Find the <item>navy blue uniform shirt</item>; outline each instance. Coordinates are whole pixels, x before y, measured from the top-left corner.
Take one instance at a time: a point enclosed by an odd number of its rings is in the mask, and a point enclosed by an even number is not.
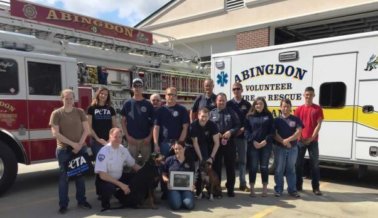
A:
[[[155,120],[155,125],[159,126],[160,127],[159,138],[159,143],[164,142],[171,140],[178,140],[181,134],[183,127],[184,124],[189,124],[189,115],[187,109],[183,106],[176,104],[175,106],[169,107],[165,105],[158,109],[157,114],[157,116]]]
[[[153,118],[154,111],[153,107],[151,103],[145,99],[138,101],[134,99],[129,99],[123,106],[121,113],[121,115],[125,117],[127,123],[126,127],[129,135],[136,139],[143,139],[147,137],[150,133],[153,125],[153,121],[154,117]]]
[[[291,136],[295,133],[298,128],[303,128],[303,125],[301,121],[298,117],[291,115],[290,115],[286,118],[285,118],[281,116],[275,119],[274,122],[274,128],[281,137],[283,139],[287,138]],[[295,140],[290,144],[294,145],[296,144],[296,140]],[[277,142],[277,145],[283,146],[281,143]]]
[[[194,162],[189,160],[184,160],[184,162],[180,163],[181,162],[177,159],[176,155],[172,155],[165,160],[165,163],[163,168],[163,172],[167,173],[169,176],[169,172],[174,171],[190,171],[194,172],[195,168],[194,167]]]
[[[232,109],[228,108],[222,109],[224,110],[218,110],[220,109],[216,108],[209,112],[210,119],[209,117],[209,119],[214,122],[217,126],[220,133],[223,134],[228,131],[230,130],[232,135],[234,136],[237,131],[239,130],[241,125],[238,117],[236,113]]]
[[[236,112],[239,118],[241,125],[241,127],[244,127],[245,119],[246,114],[247,114],[251,107],[251,104],[247,101],[244,99],[243,99],[239,102],[238,102],[233,98],[227,102],[227,106]],[[242,135],[236,136],[239,138],[244,138],[244,134],[240,134]]]
[[[219,133],[217,125],[212,121],[210,120],[203,126],[200,125],[199,120],[197,120],[192,123],[191,124],[189,129],[190,133],[190,137],[195,138],[197,138],[199,146],[205,146],[209,148],[213,146],[214,142],[213,141],[213,136]]]
[[[195,101],[192,107],[192,112],[197,112],[201,109],[205,107],[210,111],[216,107],[215,103],[216,99],[216,95],[214,93],[209,97],[211,98],[206,97],[206,95],[204,94],[199,95],[195,100]]]

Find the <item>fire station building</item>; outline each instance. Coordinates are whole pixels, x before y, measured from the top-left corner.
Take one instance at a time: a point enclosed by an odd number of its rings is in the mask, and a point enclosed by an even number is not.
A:
[[[204,1],[196,0],[172,0],[136,25],[135,27],[163,35],[175,37],[174,46],[182,52],[192,53],[199,56],[204,64],[209,61],[212,53],[216,53],[253,48],[314,39],[378,30],[378,0],[337,0],[333,1],[325,0],[208,0]],[[162,41],[158,37],[154,40]]]

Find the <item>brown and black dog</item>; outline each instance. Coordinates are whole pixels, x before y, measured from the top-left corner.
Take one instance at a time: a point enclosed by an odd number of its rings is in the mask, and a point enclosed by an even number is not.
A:
[[[202,161],[200,164],[199,168],[199,172],[201,175],[201,180],[202,178],[201,184],[199,198],[202,198],[202,193],[204,188],[206,187],[209,196],[209,200],[213,200],[215,196],[217,198],[222,198],[222,192],[219,178],[215,171],[212,169],[212,165],[211,163],[206,161]]]
[[[154,204],[154,191],[156,182],[159,180],[160,176],[158,167],[159,168],[164,159],[164,156],[158,153],[152,153],[147,161],[140,170],[137,171],[132,177],[128,185],[130,189],[130,194],[125,195],[122,190],[118,190],[114,196],[118,199],[122,206],[120,208],[128,207],[139,208],[143,207],[146,200],[147,200],[146,205],[148,208],[155,209],[159,208]]]

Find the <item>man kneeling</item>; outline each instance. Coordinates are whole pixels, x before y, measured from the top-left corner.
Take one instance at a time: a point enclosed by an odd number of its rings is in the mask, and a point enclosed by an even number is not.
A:
[[[133,170],[138,171],[141,167],[135,163],[134,158],[130,154],[127,148],[126,148],[121,144],[122,140],[122,133],[121,129],[117,128],[112,128],[109,133],[109,142],[106,146],[102,147],[98,154],[96,158],[95,173],[99,175],[96,176],[96,185],[98,188],[102,203],[103,210],[110,209],[110,199],[112,195],[116,192],[117,187],[121,189],[126,195],[130,193],[129,185],[125,184],[126,179],[123,173],[123,167],[126,165],[132,168]]]

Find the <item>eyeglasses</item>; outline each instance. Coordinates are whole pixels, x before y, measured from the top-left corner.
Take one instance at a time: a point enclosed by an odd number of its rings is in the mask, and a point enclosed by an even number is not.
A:
[[[241,90],[241,88],[233,88],[232,90],[234,91],[239,90]]]

